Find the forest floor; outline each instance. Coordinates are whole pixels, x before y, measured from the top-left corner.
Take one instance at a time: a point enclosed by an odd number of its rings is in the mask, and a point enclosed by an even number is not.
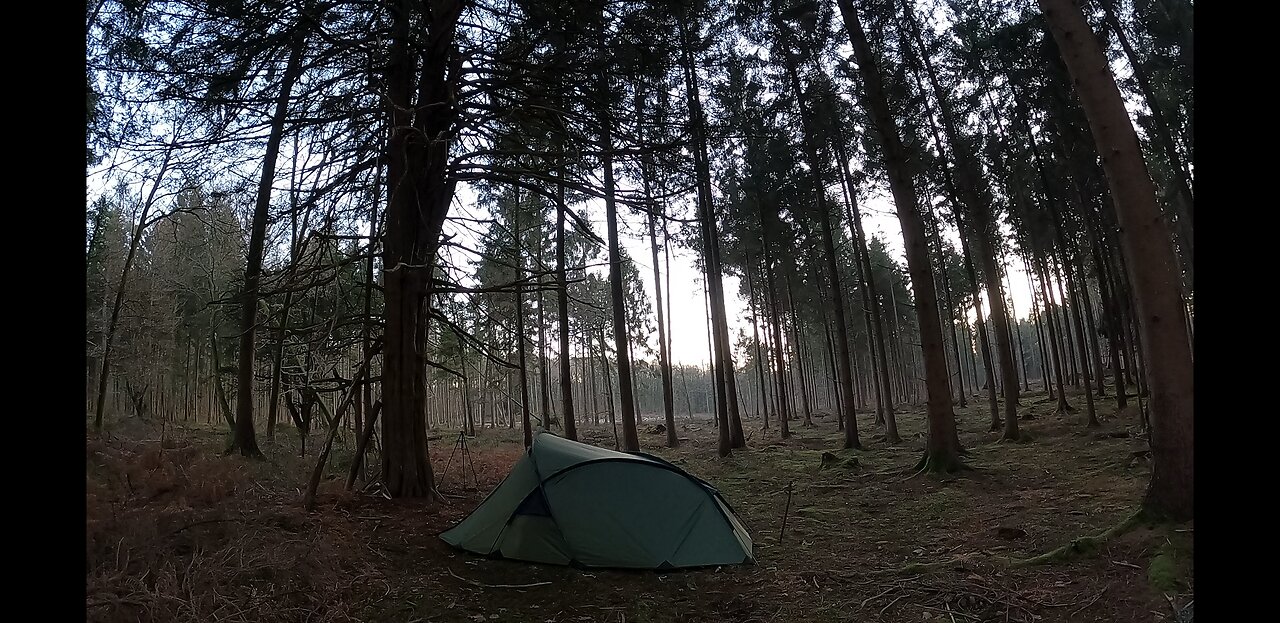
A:
[[[87,621],[446,621],[558,623],[756,622],[1003,622],[1174,621],[1174,609],[1193,599],[1193,526],[1140,527],[1073,558],[1028,567],[1014,563],[1114,526],[1135,511],[1151,472],[1134,405],[1115,415],[1113,398],[1099,401],[1102,429],[1085,429],[1082,413],[1059,419],[1043,392],[1023,397],[1021,411],[1036,417],[1019,423],[1030,439],[1022,444],[996,443],[980,398],[956,411],[971,470],[956,477],[911,476],[924,442],[923,412],[911,407],[898,414],[904,442],[887,447],[868,413],[858,415],[864,451],[843,451],[835,416],[817,415],[811,428],[794,421],[790,440],[749,420],[749,447],[722,461],[715,456],[716,431],[707,421],[679,424],[680,449],[662,448],[665,435],[643,432],[657,421],[650,416],[642,426],[642,446],[718,486],[753,535],[756,565],[663,573],[582,570],[485,559],[454,550],[436,536],[469,513],[504,476],[522,451],[519,430],[483,430],[470,441],[479,487],[464,487],[456,455],[446,475],[455,433],[438,432],[430,452],[446,503],[405,502],[341,490],[353,450],[339,442],[315,513],[304,514],[300,496],[316,456],[297,457],[297,436],[288,428],[264,444],[267,462],[221,455],[226,435],[212,430],[154,429],[126,421],[86,444]],[[585,430],[585,440],[612,448],[612,430]],[[823,468],[823,451],[858,460]],[[790,486],[792,490],[785,536],[779,539]]]

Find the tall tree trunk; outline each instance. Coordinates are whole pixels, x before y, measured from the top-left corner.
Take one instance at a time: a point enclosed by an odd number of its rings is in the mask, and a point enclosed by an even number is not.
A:
[[[873,366],[873,382],[876,386],[877,406],[876,423],[885,423],[887,427],[887,438],[899,439],[893,404],[884,326],[877,288],[874,281],[867,243],[861,220],[861,212],[852,178],[848,170],[848,161],[845,155],[843,137],[838,131],[837,154],[841,162],[841,172],[848,190],[848,207],[852,238],[856,246],[855,255],[864,292],[864,307],[870,309],[872,326],[868,327],[869,335],[874,335],[875,345],[873,357],[878,356],[878,365]]]
[[[1042,384],[1049,398],[1053,399],[1052,381],[1050,368],[1051,362],[1044,335],[1045,331],[1042,312],[1038,303],[1038,296],[1035,285],[1036,275],[1031,266],[1030,260],[1024,256],[1024,273],[1026,277],[1032,308],[1037,336],[1037,345],[1039,352],[1040,375]],[[1021,419],[1033,419],[1031,412],[1026,412]]]
[[[833,294],[832,304],[836,323],[837,357],[840,391],[840,409],[846,421],[844,447],[861,449],[856,417],[856,404],[853,394],[848,331],[833,237],[833,227],[820,172],[824,164],[820,156],[819,143],[796,67],[797,58],[789,51],[783,59],[797,103],[798,111],[803,127],[805,149],[811,172],[817,210],[822,229],[821,233],[830,290]],[[810,425],[807,392],[802,392],[806,417],[806,425]],[[780,34],[787,36],[788,28],[775,16],[777,28]]]
[[[1058,307],[1063,339],[1065,343],[1064,357],[1068,360],[1072,385],[1078,389],[1081,385],[1081,371],[1077,365],[1083,350],[1077,343],[1075,336],[1078,317],[1070,307],[1072,299],[1064,287],[1067,280],[1063,275],[1057,253],[1051,249],[1046,252],[1046,261],[1049,267],[1048,274],[1054,278],[1058,296],[1062,304]],[[1059,253],[1065,252],[1064,245],[1061,241],[1060,237],[1056,237]]]
[[[994,326],[996,353],[1005,394],[1003,439],[1013,440],[1020,436],[1017,423],[1018,384],[1013,353],[1010,316],[1006,309],[1000,266],[997,258],[995,242],[999,233],[995,220],[994,198],[985,178],[977,168],[978,160],[971,145],[956,127],[957,115],[940,82],[921,35],[919,23],[911,5],[903,2],[903,13],[920,53],[924,68],[938,106],[943,130],[953,151],[956,176],[954,180],[948,172],[946,180],[954,189],[966,214],[971,236],[976,243],[978,257],[987,288],[991,321]],[[978,285],[959,209],[956,216],[969,277],[974,286],[975,307],[978,312],[979,333],[988,385],[995,380],[991,368],[993,361],[986,336],[986,328],[977,294]],[[941,144],[930,115],[930,124],[941,152]],[[989,400],[992,406],[994,423],[995,400],[989,391]]]
[[[804,381],[805,373],[805,367],[801,352],[801,344],[800,321],[796,309],[796,305],[791,280],[787,278],[787,290],[792,331],[792,359],[795,363],[796,374],[800,391],[802,411],[804,415],[804,427],[812,427],[811,411],[808,388]]]
[[[1194,427],[1194,371],[1178,277],[1178,264],[1156,201],[1155,189],[1142,156],[1140,145],[1105,56],[1074,0],[1038,0],[1069,71],[1089,122],[1110,188],[1128,262],[1145,360],[1160,363],[1145,370],[1149,386],[1153,475],[1143,504],[1147,512],[1180,521],[1193,519]]]
[[[1021,326],[1017,316],[1016,309],[1013,305],[1013,300],[1011,296],[1008,300],[1009,304],[1009,314],[1010,324],[1009,329],[1016,332],[1018,347],[1017,356],[1021,366],[1022,387],[1024,391],[1030,392],[1029,378],[1026,363],[1026,353]],[[1012,287],[1012,280],[1006,268],[1004,272],[1005,276],[1010,288]]]
[[[601,349],[601,361],[603,382],[605,387],[606,395],[607,410],[614,437],[615,449],[620,449],[621,447],[618,434],[616,412],[615,412],[612,382],[612,375],[607,358],[607,349],[604,334],[604,328],[598,329]]]
[[[951,335],[952,348],[957,366],[956,385],[959,408],[966,408],[967,404],[963,370],[964,363],[960,356],[958,339],[955,319],[951,316],[954,309],[950,286],[950,281],[941,244],[940,229],[936,214],[930,210],[929,218],[927,224],[935,249],[939,270],[942,275],[943,299],[939,301],[940,305],[945,304],[947,323]],[[971,384],[976,386],[976,376],[970,376]],[[975,309],[980,309],[980,305],[975,298]],[[977,322],[982,322],[980,311]],[[948,382],[951,377],[948,371]],[[945,333],[944,335],[944,349],[945,345]]]
[[[863,81],[866,107],[870,112],[884,155],[886,168],[889,172],[891,190],[901,226],[909,271],[914,291],[927,395],[927,411],[929,430],[925,454],[918,465],[922,470],[951,472],[962,468],[955,420],[947,378],[946,356],[944,348],[932,268],[929,261],[925,228],[906,150],[902,143],[872,51],[867,41],[852,0],[839,0],[839,5]]]
[[[731,448],[742,448],[746,446],[739,405],[736,371],[728,334],[728,325],[724,299],[722,279],[716,277],[713,292],[715,305],[712,312],[718,316],[720,360],[723,365],[722,372],[725,376],[725,386],[728,403],[727,415],[730,428],[730,440]],[[714,234],[711,241],[712,251],[717,275],[719,275],[721,263],[719,244],[719,234]],[[704,165],[708,162],[704,153],[703,159]],[[708,199],[708,211],[711,204]],[[715,232],[713,219],[713,228],[711,232]],[[711,197],[708,191],[707,198]]]
[[[556,235],[557,315],[559,342],[559,351],[560,389],[563,413],[562,417],[565,437],[577,441],[577,432],[573,399],[570,338],[569,329],[569,312],[565,250],[565,221],[564,176],[565,172],[562,153],[558,162],[557,179],[556,216]]]
[[[974,301],[979,347],[983,361],[991,419],[990,431],[1000,430],[1001,424],[996,393],[993,360],[989,344],[987,327],[983,317],[983,310],[979,288],[979,283],[971,257],[968,241],[962,236],[962,251],[971,288],[970,294]],[[1016,408],[1011,414],[1006,414],[1005,426],[1012,429],[1012,437],[1007,430],[1002,439],[1018,440]],[[1016,404],[1017,381],[1015,377],[1010,385],[1006,376],[1006,392],[1012,386],[1014,394],[1006,396],[1006,404]],[[1006,369],[1003,359],[1001,365],[1003,371],[1012,369],[1012,361]],[[989,288],[988,294],[998,294],[998,289]]]
[[[704,310],[708,335],[708,368],[711,387],[711,391],[714,395],[714,423],[718,427],[717,448],[718,455],[722,458],[729,456],[732,446],[732,442],[729,430],[727,409],[725,404],[727,397],[720,367],[717,363],[716,341],[714,335],[714,327],[716,320],[711,308],[711,296],[709,288],[707,275],[704,271]]]
[[[1107,336],[1110,362],[1112,367],[1117,405],[1117,412],[1127,407],[1127,390],[1123,371],[1122,358],[1125,351],[1120,345],[1123,333],[1120,327],[1121,316],[1113,286],[1114,282],[1111,276],[1109,263],[1105,261],[1096,231],[1094,213],[1088,215],[1085,231],[1089,237],[1090,249],[1095,276],[1098,282],[1103,316],[1100,323]]]
[[[1100,375],[1100,370],[1095,374],[1091,375],[1089,369],[1090,364],[1082,312],[1082,301],[1081,284],[1075,279],[1068,260],[1064,258],[1062,262],[1065,269],[1068,293],[1075,301],[1071,306],[1075,321],[1076,342],[1080,345],[1078,353],[1079,359],[1079,365],[1083,373],[1083,378],[1086,409],[1087,427],[1100,427],[1095,408],[1092,384]]]
[[[592,406],[592,426],[598,426],[600,413],[599,402],[599,391],[598,384],[604,381],[597,381],[597,376],[595,371],[594,356],[594,338],[590,330],[586,330],[584,337],[587,354],[587,359],[584,364],[590,372],[590,391]],[[603,369],[607,373],[607,366]]]
[[[546,270],[543,254],[543,220],[540,216],[537,220],[538,233],[537,237],[538,243],[537,264],[539,273],[537,278],[538,338],[540,407],[542,413],[541,428],[548,431],[554,422],[552,415],[547,352],[545,309],[546,295],[543,286]]]
[[[1111,0],[1103,0],[1098,3],[1103,9],[1105,17],[1128,59],[1131,72],[1150,111],[1155,133],[1155,140],[1163,151],[1173,172],[1173,184],[1175,191],[1173,206],[1176,217],[1174,231],[1176,235],[1180,252],[1177,256],[1181,263],[1180,267],[1185,277],[1186,293],[1194,292],[1194,208],[1193,181],[1178,149],[1164,111],[1138,56],[1131,44],[1125,29],[1116,16]]]
[[[210,337],[213,361],[213,371],[214,392],[218,409],[228,424],[230,431],[234,432],[235,426],[234,416],[221,379],[222,364],[216,329]]]
[[[371,334],[371,327],[373,323],[372,307],[373,291],[375,278],[374,263],[379,238],[378,213],[383,168],[380,167],[374,181],[378,189],[377,194],[370,203],[369,216],[369,242],[365,264],[365,277],[363,301],[363,318],[361,328],[361,349],[363,357],[372,361],[372,352],[374,345]],[[368,422],[365,426],[369,429],[367,434],[371,436],[373,431],[373,421],[376,417],[373,396],[373,383],[366,380],[362,388],[363,409]],[[358,459],[362,475],[366,464],[362,455]],[[481,418],[483,422],[483,412]]]
[[[632,369],[632,378],[634,406],[638,426],[643,422],[642,410],[640,403],[640,396],[642,392],[637,373],[639,366],[635,364],[634,347],[634,342],[628,339],[628,350],[629,360],[633,362]]]
[[[1076,254],[1074,266],[1070,267],[1075,270],[1077,282],[1079,286],[1078,291],[1081,301],[1086,327],[1086,331],[1089,341],[1089,348],[1095,373],[1094,381],[1097,397],[1102,398],[1106,396],[1105,387],[1106,379],[1098,337],[1099,333],[1097,321],[1097,317],[1094,313],[1093,303],[1089,291],[1083,260],[1080,256],[1084,253],[1082,249]]]
[[[732,420],[737,420],[737,435],[730,434],[719,451],[721,457],[727,456],[731,448],[745,446],[737,411],[736,387],[731,378],[734,370],[729,343],[717,244],[716,222],[713,208],[708,145],[705,130],[705,116],[702,108],[692,40],[695,36],[696,24],[690,25],[686,15],[680,15],[682,65],[694,145],[693,150],[698,201],[706,266],[707,288],[711,307],[713,343],[713,366],[717,371],[712,380],[716,387],[718,409],[725,409],[721,423],[733,427]]]
[[[1086,232],[1086,243],[1080,243],[1078,235],[1073,242],[1070,255],[1064,251],[1062,260],[1063,268],[1075,282],[1076,300],[1072,305],[1084,310],[1077,315],[1084,326],[1083,331],[1088,343],[1081,345],[1087,352],[1095,374],[1090,377],[1097,392],[1097,398],[1105,397],[1105,378],[1098,341],[1098,331],[1084,266],[1085,244],[1092,250],[1091,237],[1088,233],[1092,207],[1074,172],[1069,179],[1070,189],[1068,195],[1073,201],[1070,206],[1081,218],[1080,229]],[[1065,219],[1059,218],[1055,221],[1059,238],[1064,249],[1068,249]],[[1067,147],[1060,140],[1058,147],[1063,156],[1064,160],[1068,159]],[[1096,419],[1091,415],[1090,422]]]
[[[1119,297],[1124,336],[1124,341],[1127,346],[1125,356],[1128,364],[1125,369],[1127,382],[1136,386],[1138,397],[1142,398],[1147,396],[1147,387],[1144,373],[1146,368],[1143,354],[1142,338],[1138,331],[1133,299],[1134,289],[1126,274],[1128,269],[1122,253],[1117,251],[1110,254],[1112,263],[1111,269],[1116,285],[1116,289],[1124,295]]]
[[[769,424],[768,401],[761,349],[761,344],[759,330],[759,318],[756,311],[757,307],[757,300],[752,273],[752,262],[749,255],[746,264],[746,275],[749,293],[749,305],[751,313],[751,319],[755,352],[755,361],[757,370],[759,389],[759,400],[761,407],[761,415],[763,419],[763,429],[768,430]]]
[[[175,147],[172,144],[166,148],[162,162],[155,181],[140,210],[138,223],[134,229],[130,244],[116,289],[110,318],[104,339],[104,347],[98,379],[98,388],[95,402],[94,421],[95,432],[101,431],[106,403],[107,386],[110,375],[112,350],[122,308],[130,271],[148,221],[157,191],[167,173]],[[215,369],[215,380],[220,372]],[[217,346],[214,342],[215,354]]]
[[[659,362],[661,375],[663,410],[667,435],[667,446],[671,448],[677,447],[678,440],[675,429],[674,400],[670,362],[668,355],[666,337],[666,324],[663,317],[663,296],[661,278],[659,267],[659,257],[654,215],[650,213],[648,217],[648,226],[651,243],[651,255],[653,264],[659,343]]]
[[[1067,374],[1065,363],[1065,355],[1062,350],[1057,321],[1052,310],[1054,306],[1048,284],[1048,272],[1045,267],[1046,262],[1033,251],[1033,256],[1031,260],[1039,276],[1040,293],[1045,303],[1046,312],[1045,317],[1047,332],[1046,340],[1049,344],[1052,357],[1057,389],[1057,400],[1056,411],[1059,416],[1064,416],[1075,410],[1068,402],[1065,393],[1065,378]]]
[[[829,321],[824,317],[823,327],[824,331],[824,338],[825,358],[829,366],[827,371],[830,375],[830,379],[834,381],[839,378],[837,368],[836,370],[834,339],[829,325]],[[844,423],[843,416],[836,407],[835,401],[831,399],[831,386],[828,384],[827,401],[827,407],[837,412],[839,427],[843,430]],[[835,390],[838,395],[838,382],[837,380]],[[856,355],[854,360],[856,363]]]
[[[460,339],[460,345],[459,352],[462,376],[463,399],[465,411],[465,429],[467,435],[474,437],[476,434],[471,393],[471,386],[469,381],[468,368],[468,363],[466,357],[466,344]]]
[[[618,385],[623,424],[622,448],[627,451],[639,451],[639,444],[632,382],[631,365],[627,345],[629,337],[626,330],[626,308],[618,231],[618,217],[615,196],[616,191],[613,167],[612,117],[605,104],[601,105],[599,134],[602,164],[604,172],[610,291],[612,303],[612,318],[618,373]],[[607,75],[602,72],[598,78],[602,96],[610,91]],[[603,33],[600,41],[603,47]]]
[[[662,221],[665,276],[666,285],[665,289],[670,295],[671,289],[670,243],[667,221],[664,217]],[[688,421],[693,422],[693,414],[685,369],[682,364],[681,369],[682,383],[686,400],[687,415]],[[669,366],[675,365],[670,361],[673,350],[673,332],[668,331],[666,344],[669,360]],[[668,296],[666,300],[666,326],[672,326],[671,301],[672,296]],[[660,315],[664,312],[660,305],[656,311]],[[666,188],[665,182],[663,186],[664,192]]]
[[[426,359],[428,328],[425,306],[431,295],[430,281],[443,225],[453,196],[454,184],[447,176],[449,142],[435,138],[448,135],[458,115],[453,100],[453,84],[460,76],[462,60],[454,48],[454,36],[462,5],[460,0],[429,0],[425,3],[398,0],[391,9],[390,53],[385,71],[389,128],[386,165],[388,197],[383,245],[384,332],[382,387],[382,478],[388,494],[396,498],[436,497],[426,435]]]
[[[236,425],[230,452],[239,452],[242,456],[259,457],[263,455],[257,446],[253,419],[254,369],[260,282],[266,230],[268,224],[272,185],[275,175],[276,163],[284,133],[292,87],[302,72],[302,62],[306,39],[300,31],[295,37],[275,105],[250,230],[248,255],[241,300],[240,338],[237,369]]]
[[[531,419],[526,350],[526,339],[524,318],[525,314],[523,293],[524,267],[521,221],[521,213],[523,209],[519,186],[513,188],[515,200],[513,226],[514,255],[512,262],[515,268],[515,307],[516,325],[515,338],[517,346],[519,385],[520,383],[520,406],[523,430],[523,439],[525,448],[531,448],[533,436]]]
[[[763,233],[762,237],[765,256],[766,278],[768,286],[767,297],[770,308],[770,324],[772,333],[774,365],[777,375],[777,389],[775,393],[777,399],[780,434],[783,439],[790,437],[790,430],[789,426],[790,414],[787,392],[785,357],[782,350],[781,321],[775,275],[770,253],[771,229],[766,221],[763,204],[761,204],[760,219]]]

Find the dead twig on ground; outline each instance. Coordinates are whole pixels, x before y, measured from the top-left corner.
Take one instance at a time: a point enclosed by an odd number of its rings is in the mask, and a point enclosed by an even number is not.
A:
[[[487,584],[459,576],[450,569],[446,568],[450,575],[457,579],[477,587],[484,588],[502,588],[521,589],[530,588],[553,584],[549,581],[545,581],[526,584]]]
[[[169,533],[169,536],[173,536],[186,530],[198,526],[219,523],[242,521],[240,518],[218,518],[194,522],[181,527]]]
[[[1073,617],[1085,609],[1097,602],[1100,597],[1107,592],[1111,585],[1108,585],[1101,591],[1085,604],[1076,610],[1071,612],[1069,616]],[[1176,615],[1176,608],[1175,613]]]
[[[906,596],[905,593],[904,595],[900,595],[891,601],[879,611],[879,616],[883,616],[884,612],[888,610],[891,606],[901,599]]]
[[[882,592],[866,599],[861,602],[860,607],[864,607],[871,601],[887,594],[899,588],[896,584]]]
[[[953,622],[955,621],[954,616],[958,615],[964,618],[980,621],[982,620],[978,617],[964,613],[956,612],[950,610],[949,605],[944,603],[946,609],[939,608],[923,604],[916,604],[923,608],[940,612],[946,612],[950,615]]]

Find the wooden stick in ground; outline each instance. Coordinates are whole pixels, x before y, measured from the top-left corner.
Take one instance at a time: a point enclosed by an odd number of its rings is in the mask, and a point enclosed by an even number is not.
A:
[[[314,507],[316,493],[323,470],[331,450],[333,441],[339,429],[343,414],[356,394],[356,388],[360,386],[360,382],[367,373],[371,359],[381,348],[371,349],[344,394],[337,411],[329,420],[330,424],[325,443],[312,473],[304,499],[304,508],[306,512],[311,512]],[[327,405],[320,401],[321,408],[327,411]]]
[[[781,528],[779,538],[779,543],[781,543],[785,534],[785,530],[793,491],[793,482],[788,484],[787,491],[788,495]]]

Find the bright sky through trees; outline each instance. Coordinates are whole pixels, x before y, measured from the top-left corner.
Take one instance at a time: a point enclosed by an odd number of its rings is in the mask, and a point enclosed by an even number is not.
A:
[[[672,363],[706,366],[708,360],[707,331],[703,277],[696,260],[696,252],[676,244],[671,244],[671,305]],[[880,192],[865,198],[862,208],[867,235],[884,240],[898,262],[904,262],[901,232],[892,204],[881,188]],[[654,297],[653,277],[648,240],[642,218],[629,209],[621,208],[620,241],[629,256],[641,269],[639,273],[647,293]],[[728,273],[724,277],[726,309],[731,336],[736,336],[740,330],[751,332],[746,303],[739,295],[739,278]],[[1007,267],[1012,284],[1005,284],[1020,319],[1031,318],[1030,285],[1020,263],[1014,262]],[[469,218],[486,218],[486,211],[474,203],[475,192],[460,184],[454,206],[458,216]],[[598,234],[605,230],[603,201],[595,200],[586,203],[587,219]],[[462,227],[455,221],[446,224],[446,231],[478,249],[472,227]],[[953,227],[944,226],[943,235],[957,247],[960,241]],[[603,276],[607,274],[607,260],[602,258],[591,270]],[[650,336],[650,346],[657,351],[657,331]],[[691,208],[683,204],[672,209],[691,213]],[[976,320],[971,307],[968,321]],[[664,283],[667,279],[665,264],[662,268]],[[989,307],[983,290],[984,310]],[[581,204],[571,208],[583,209]]]

